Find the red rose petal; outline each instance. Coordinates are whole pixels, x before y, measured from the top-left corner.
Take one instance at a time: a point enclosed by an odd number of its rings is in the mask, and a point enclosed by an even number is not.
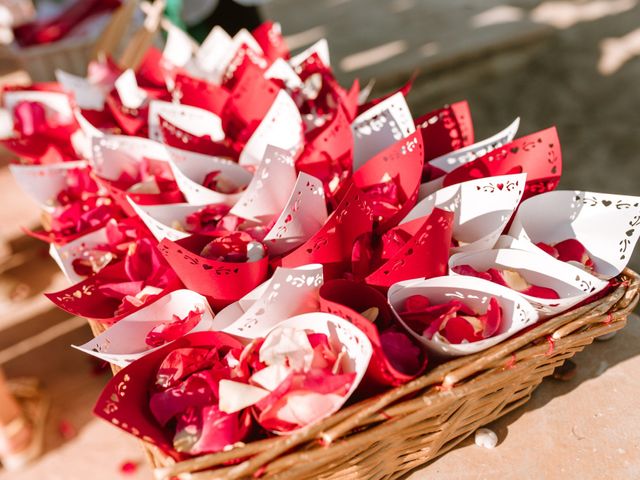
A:
[[[126,475],[132,475],[136,473],[138,469],[138,464],[137,462],[128,460],[129,461],[125,461],[120,465],[119,469],[121,474]]]
[[[195,328],[201,320],[203,311],[190,311],[185,318],[181,318],[175,315],[173,317],[173,321],[165,323],[159,324],[149,331],[145,339],[146,344],[154,348],[175,340],[185,335]]]
[[[63,419],[59,421],[58,427],[58,431],[60,435],[64,440],[68,440],[72,439],[77,436],[77,430],[75,426],[68,420]]]

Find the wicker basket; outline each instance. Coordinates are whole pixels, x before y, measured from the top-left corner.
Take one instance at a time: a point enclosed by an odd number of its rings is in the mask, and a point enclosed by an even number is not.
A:
[[[143,444],[157,479],[188,478],[193,480],[212,479],[270,478],[285,479],[395,479],[447,452],[480,427],[491,422],[526,403],[535,388],[560,365],[598,337],[623,328],[627,318],[638,302],[640,279],[637,274],[627,269],[620,277],[618,287],[603,298],[553,318],[486,351],[446,362],[414,381],[348,407],[321,422],[293,435],[260,440],[219,453],[207,455],[177,463],[150,444]],[[92,324],[95,334],[104,329],[96,324]]]
[[[9,53],[16,59],[34,82],[51,81],[55,79],[55,73],[57,69],[80,76],[86,76],[88,63],[100,52],[104,52],[114,56],[118,55],[127,41],[133,36],[140,27],[141,19],[135,16],[138,0],[128,0],[114,12],[106,23],[96,25],[96,29],[77,36],[63,39],[52,43],[21,48],[15,46],[9,49]]]
[[[19,58],[23,67],[34,81],[52,81],[55,77],[55,70],[60,69],[70,73],[84,76],[91,57],[92,51],[97,39],[95,35],[65,40],[48,44],[13,50],[15,57]]]

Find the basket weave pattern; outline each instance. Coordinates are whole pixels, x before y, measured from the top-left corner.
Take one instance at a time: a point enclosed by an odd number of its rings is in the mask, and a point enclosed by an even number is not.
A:
[[[553,318],[486,351],[448,361],[414,381],[348,407],[319,423],[290,436],[278,437],[240,445],[228,451],[203,456],[177,463],[151,445],[144,444],[157,478],[167,479],[178,476],[195,480],[255,478],[292,479],[395,479],[447,452],[483,425],[487,424],[526,403],[533,391],[553,370],[593,341],[596,337],[624,328],[628,315],[637,304],[640,278],[628,268],[620,277],[620,284],[605,297]],[[96,334],[101,328],[92,322]]]

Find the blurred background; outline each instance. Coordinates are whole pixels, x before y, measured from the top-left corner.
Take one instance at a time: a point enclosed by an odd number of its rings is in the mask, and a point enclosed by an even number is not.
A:
[[[518,137],[556,124],[561,141],[564,167],[560,188],[640,195],[638,180],[640,173],[640,1],[630,0],[271,0],[258,6],[262,18],[280,22],[291,49],[297,51],[324,37],[328,38],[333,68],[344,85],[359,77],[362,85],[375,78],[373,97],[403,85],[415,71],[419,72],[408,100],[415,117],[453,101],[467,99],[470,105],[477,139],[483,139],[506,127],[516,117],[522,118]],[[103,478],[150,478],[135,442],[91,417],[90,410],[108,375],[104,368],[69,348],[71,343],[83,343],[91,335],[83,320],[66,318],[44,299],[41,292],[58,290],[65,284],[43,245],[24,237],[19,227],[38,224],[37,210],[18,189],[8,173],[9,156],[0,152],[0,352],[10,352],[0,359],[9,376],[37,375],[46,381],[54,400],[47,436],[47,455],[27,472],[9,475],[0,471],[0,480]],[[19,52],[5,48],[0,55],[0,84],[29,80]],[[542,405],[545,397],[560,394],[545,382],[536,395]],[[640,338],[640,329],[634,327],[624,341],[631,346]],[[637,352],[633,350],[609,360],[617,363]],[[640,255],[636,253],[630,266],[640,270]]]

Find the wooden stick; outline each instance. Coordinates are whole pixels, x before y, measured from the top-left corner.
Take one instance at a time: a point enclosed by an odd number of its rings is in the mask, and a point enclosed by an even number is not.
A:
[[[149,10],[143,25],[134,35],[131,41],[120,58],[120,66],[124,69],[130,68],[135,69],[138,65],[151,45],[160,25],[165,5],[165,0],[155,0]]]
[[[108,24],[99,37],[92,50],[91,59],[95,60],[106,54],[113,56],[116,49],[124,37],[126,32],[130,25],[137,6],[137,0],[128,0],[115,11]]]

